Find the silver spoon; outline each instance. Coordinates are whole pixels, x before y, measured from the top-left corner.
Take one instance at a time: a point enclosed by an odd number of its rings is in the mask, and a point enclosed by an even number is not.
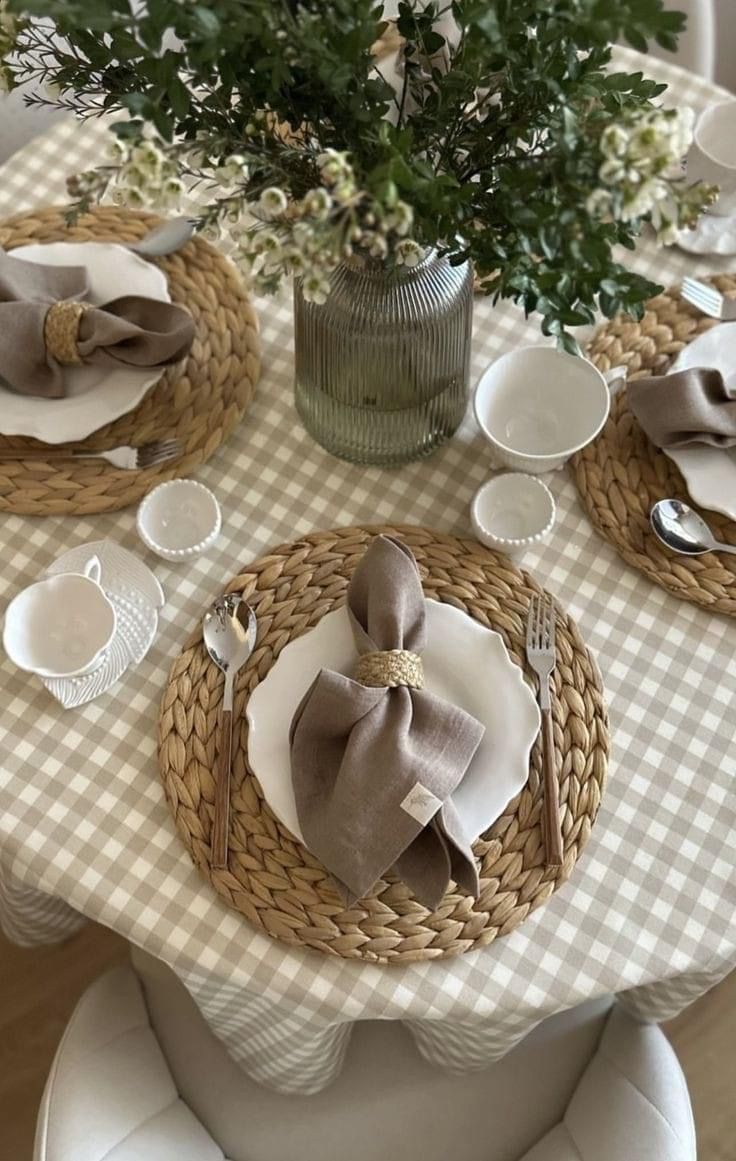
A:
[[[655,503],[650,512],[650,520],[653,530],[661,541],[672,550],[687,555],[699,555],[712,551],[736,554],[736,547],[716,540],[707,523],[692,509],[686,504],[676,499],[664,499]]]
[[[257,627],[255,614],[239,593],[234,593],[218,597],[204,616],[203,627],[204,642],[211,659],[225,675],[225,685],[223,698],[221,756],[216,782],[213,826],[212,831],[212,866],[216,868],[227,867],[228,847],[231,768],[232,764],[232,723],[233,689],[236,675],[250,657],[256,641]]]
[[[125,244],[127,249],[143,257],[160,257],[173,253],[182,247],[193,235],[197,220],[185,217],[178,217],[166,221],[155,227],[138,242]]]

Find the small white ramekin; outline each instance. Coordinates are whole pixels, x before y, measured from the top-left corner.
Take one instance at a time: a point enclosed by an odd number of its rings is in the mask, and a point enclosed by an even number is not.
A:
[[[511,554],[521,551],[543,540],[549,535],[556,518],[556,506],[551,491],[537,476],[511,472],[497,475],[485,482],[476,493],[471,504],[471,521],[475,535],[486,546]]]
[[[192,480],[181,479],[167,482],[156,487],[142,500],[137,512],[136,524],[140,538],[149,549],[167,561],[178,562],[189,560],[201,555],[213,545],[219,534],[222,522],[220,506],[214,494],[202,484]]]

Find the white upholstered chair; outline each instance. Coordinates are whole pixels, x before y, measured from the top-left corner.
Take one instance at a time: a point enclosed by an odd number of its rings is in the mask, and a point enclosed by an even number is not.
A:
[[[356,1025],[342,1074],[328,1090],[312,1097],[280,1096],[255,1085],[232,1061],[208,1028],[187,992],[165,966],[136,951],[133,966],[124,965],[103,976],[89,988],[73,1014],[54,1061],[39,1114],[34,1161],[306,1161],[448,1161],[620,1161],[696,1161],[694,1128],[685,1080],[673,1052],[658,1026],[638,1024],[611,1002],[594,1002],[544,1022],[507,1057],[483,1072],[461,1077],[448,1076],[421,1060],[406,1029],[393,1021]]]

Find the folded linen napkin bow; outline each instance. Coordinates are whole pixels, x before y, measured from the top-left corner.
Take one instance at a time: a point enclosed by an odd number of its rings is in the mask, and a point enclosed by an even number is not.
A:
[[[359,657],[355,680],[323,669],[307,692],[294,717],[290,732],[292,773],[298,816],[306,844],[331,872],[349,903],[365,895],[392,865],[420,902],[431,908],[439,904],[451,879],[476,896],[480,885],[471,847],[450,796],[462,779],[483,735],[484,727],[464,711],[423,689],[420,653],[425,643],[425,605],[416,561],[407,547],[383,535],[372,541],[348,588],[348,609]]]
[[[98,307],[84,301],[89,289],[84,268],[45,266],[12,257],[0,249],[0,376],[15,392],[47,398],[60,398],[65,394],[61,366],[88,363],[111,366],[155,367],[178,361],[187,353],[193,340],[194,324],[188,312],[177,305],[134,295],[123,296]]]
[[[661,376],[630,381],[627,387],[630,408],[643,429],[655,445],[662,448],[680,448],[700,444],[725,448],[736,446],[736,393],[725,384],[720,371],[710,368],[694,368]]]

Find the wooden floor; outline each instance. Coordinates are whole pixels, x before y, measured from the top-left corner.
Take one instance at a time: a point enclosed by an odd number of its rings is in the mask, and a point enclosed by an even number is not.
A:
[[[91,924],[70,942],[57,947],[22,950],[0,938],[0,1161],[31,1161],[36,1111],[55,1048],[78,997],[96,976],[126,956],[126,943],[107,930]],[[736,972],[666,1028],[687,1076],[698,1126],[699,1161],[736,1161]]]

